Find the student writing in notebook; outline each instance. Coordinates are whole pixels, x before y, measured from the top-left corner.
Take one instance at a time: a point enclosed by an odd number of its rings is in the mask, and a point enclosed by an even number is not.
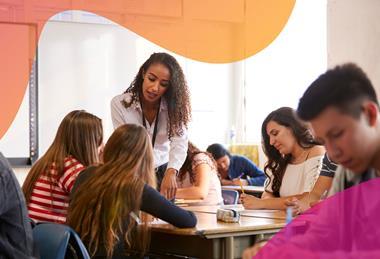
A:
[[[217,164],[218,169],[221,179],[222,185],[247,185],[262,186],[266,178],[263,171],[259,168],[251,161],[246,157],[238,155],[231,155],[225,147],[217,143],[215,143],[207,147],[207,152],[211,153]]]
[[[188,149],[186,159],[179,172],[178,181],[178,187],[176,195],[176,198],[189,199],[201,199],[202,201],[193,205],[219,205],[223,203],[223,199],[221,193],[221,185],[217,173],[215,161],[209,153],[200,151],[196,146],[190,142],[188,144]]]
[[[380,201],[379,197],[380,183],[380,121],[379,102],[374,88],[370,80],[363,70],[354,64],[349,63],[334,67],[318,77],[308,88],[300,100],[297,112],[302,119],[309,121],[317,139],[325,146],[329,157],[339,165],[334,179],[335,191],[341,191],[327,200],[318,204],[319,209],[318,214],[309,225],[309,229],[302,235],[296,235],[292,237],[281,235],[276,236],[262,248],[256,258],[293,258],[297,257],[310,258],[344,259],[349,258],[380,258],[380,232],[378,216],[380,212]],[[258,251],[258,245],[245,251],[243,258],[252,258]],[[355,181],[350,182],[347,177],[354,176]],[[303,214],[298,218],[302,220]]]
[[[268,160],[263,170],[268,177],[265,186],[265,190],[260,199],[246,194],[241,196],[241,201],[245,208],[250,209],[286,209],[285,202],[291,197],[301,198],[311,191],[320,172],[322,159],[325,152],[323,147],[316,142],[308,126],[297,118],[293,109],[286,107],[282,107],[272,112],[267,116],[262,125],[262,130],[263,148]]]

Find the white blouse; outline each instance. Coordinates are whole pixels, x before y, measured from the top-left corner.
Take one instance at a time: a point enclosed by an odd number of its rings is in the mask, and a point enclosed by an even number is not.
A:
[[[308,159],[302,163],[298,164],[288,164],[285,171],[279,193],[280,193],[280,197],[284,197],[301,194],[305,192],[310,192],[313,188],[316,181],[319,175],[322,165],[323,156],[318,156],[312,157]],[[268,186],[264,189],[269,192],[273,192],[272,188],[273,180],[273,176],[271,173],[269,178],[266,179],[264,186]],[[270,179],[272,180],[269,182]]]
[[[188,142],[187,130],[184,126],[182,136],[174,135],[169,141],[167,128],[168,118],[168,111],[166,101],[162,98],[161,100],[157,133],[153,153],[154,151],[154,159],[155,167],[168,163],[167,168],[172,168],[179,170],[184,162],[187,154]],[[120,126],[127,123],[140,125],[143,126],[142,117],[142,112],[140,102],[136,101],[127,108],[123,105],[122,101],[126,99],[131,101],[132,95],[131,93],[124,93],[114,97],[111,102],[111,113],[113,125],[115,129]],[[147,131],[150,137],[152,138],[154,130],[155,120],[151,124],[146,120]]]

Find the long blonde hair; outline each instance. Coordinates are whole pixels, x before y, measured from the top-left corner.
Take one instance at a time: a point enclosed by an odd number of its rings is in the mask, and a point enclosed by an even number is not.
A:
[[[145,182],[154,188],[156,182],[153,163],[153,153],[149,136],[143,127],[131,124],[125,124],[116,129],[107,142],[104,149],[104,164],[98,167],[91,173],[89,178],[77,189],[70,204],[67,220],[67,224],[77,231],[87,245],[91,255],[95,254],[102,245],[105,249],[108,257],[112,257],[114,248],[120,237],[124,236],[124,240],[129,250],[136,250],[143,253],[148,248],[150,236],[146,224],[142,224],[141,228],[136,228],[136,222],[130,216],[131,212],[137,213],[140,209],[142,194]]]
[[[53,142],[45,153],[34,165],[31,169],[22,187],[27,203],[29,203],[35,184],[38,179],[41,175],[45,175],[50,178],[51,188],[59,179],[64,173],[64,159],[71,156],[77,160],[86,167],[99,162],[98,147],[103,143],[103,131],[101,119],[96,116],[81,110],[74,110],[66,115],[60,124]]]

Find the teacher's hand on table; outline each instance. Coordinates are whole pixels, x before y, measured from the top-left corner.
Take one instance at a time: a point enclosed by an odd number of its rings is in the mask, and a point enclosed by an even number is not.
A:
[[[172,168],[168,168],[165,173],[164,177],[162,181],[160,190],[161,194],[167,198],[169,200],[171,200],[175,198],[177,187],[177,178],[176,174],[177,172],[176,170]]]

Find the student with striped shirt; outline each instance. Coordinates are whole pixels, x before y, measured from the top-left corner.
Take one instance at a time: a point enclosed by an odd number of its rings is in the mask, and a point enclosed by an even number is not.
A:
[[[124,259],[129,258],[147,258],[142,255],[149,249],[150,233],[148,227],[149,217],[146,213],[163,220],[180,228],[187,228],[196,226],[197,219],[193,212],[178,207],[164,197],[155,189],[156,185],[154,170],[154,163],[152,146],[150,138],[145,128],[135,124],[124,124],[116,129],[107,141],[104,150],[104,163],[100,165],[89,167],[80,174],[72,190],[67,222],[80,236],[89,251],[92,258]],[[140,214],[141,210],[146,214]]]
[[[65,223],[69,199],[69,195],[76,179],[79,173],[88,166],[99,162],[99,158],[103,145],[103,132],[101,119],[89,113],[79,110],[75,110],[66,115],[59,127],[55,139],[47,151],[35,164],[30,171],[24,183],[23,188],[28,208],[30,218],[37,222],[44,221],[60,223]]]

